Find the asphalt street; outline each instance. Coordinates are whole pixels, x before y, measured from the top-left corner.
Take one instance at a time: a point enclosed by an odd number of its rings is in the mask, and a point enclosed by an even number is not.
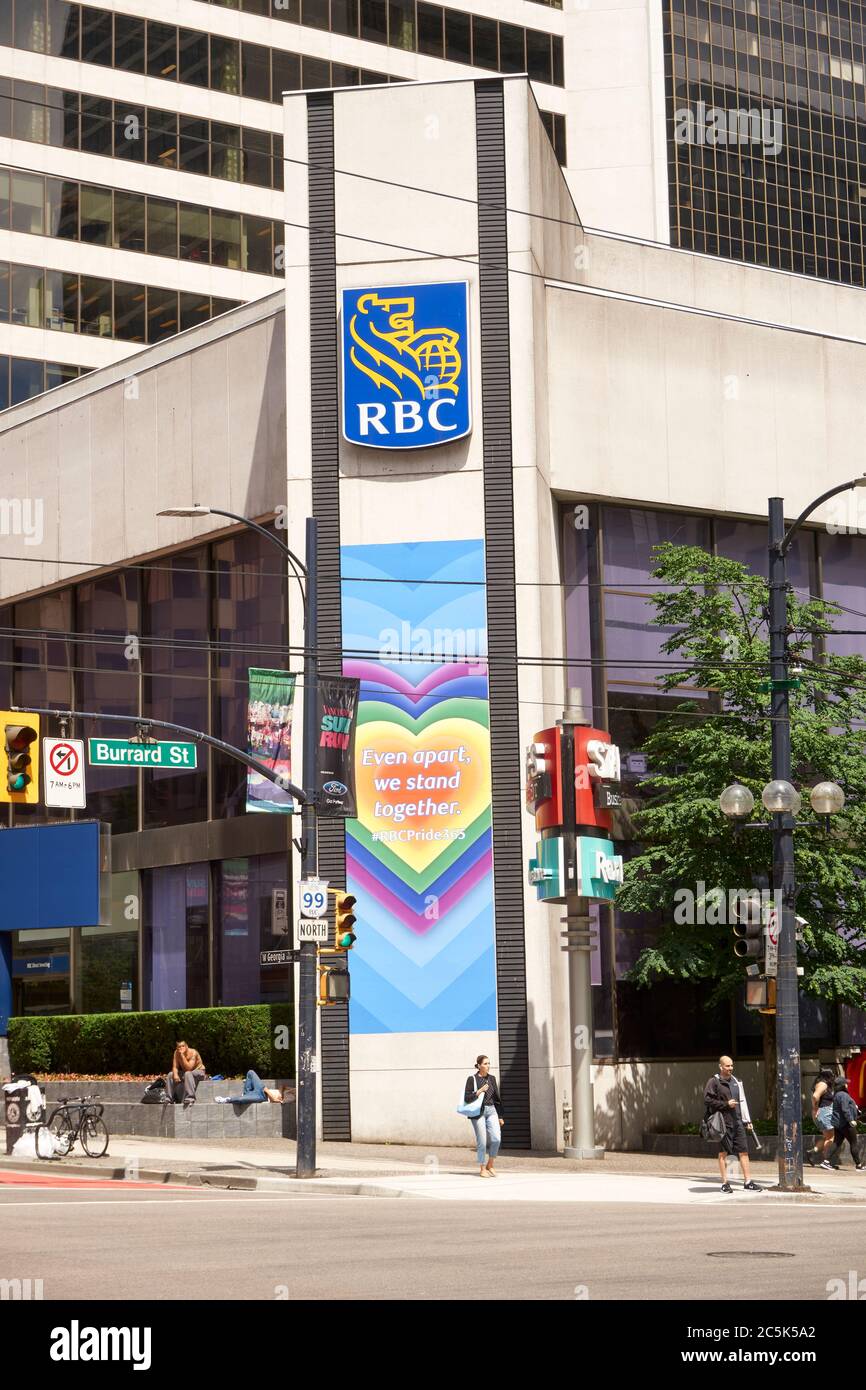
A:
[[[698,1209],[685,1205],[484,1201],[482,1220],[468,1219],[467,1203],[398,1198],[207,1191],[185,1188],[38,1186],[0,1188],[0,1278],[43,1279],[44,1300],[175,1299],[179,1287],[204,1300],[360,1299],[633,1300],[827,1300],[830,1280],[866,1277],[866,1209],[862,1204],[783,1207],[766,1199]]]

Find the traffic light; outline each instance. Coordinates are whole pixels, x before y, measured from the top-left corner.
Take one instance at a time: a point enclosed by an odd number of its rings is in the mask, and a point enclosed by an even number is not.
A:
[[[3,737],[3,755],[5,763],[0,779],[0,803],[39,804],[40,797],[39,782],[39,715],[8,711],[0,711],[0,727]],[[27,723],[21,722],[26,717]]]
[[[343,890],[329,890],[335,898],[334,919],[335,917],[334,951],[344,953],[352,949],[356,940],[356,934],[354,930],[356,919],[354,912],[356,897]]]
[[[337,1003],[348,1001],[350,997],[350,977],[348,969],[344,966],[319,964],[319,989],[318,1004],[322,1007],[327,1007]]]
[[[737,893],[734,901],[734,915],[736,920],[732,923],[734,936],[734,954],[739,959],[754,959],[764,956],[765,944],[764,903],[760,891],[754,890],[746,893]]]

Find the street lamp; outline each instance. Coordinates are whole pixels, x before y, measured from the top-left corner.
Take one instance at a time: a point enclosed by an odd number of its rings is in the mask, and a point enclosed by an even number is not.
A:
[[[276,547],[288,562],[301,588],[304,610],[304,694],[303,773],[306,799],[302,809],[301,859],[303,877],[314,877],[317,872],[317,763],[316,695],[318,680],[317,641],[317,522],[313,516],[306,519],[306,559],[303,563],[279,537],[255,521],[227,510],[200,504],[190,506],[165,508],[157,516],[192,518],[213,515],[228,518],[259,534]],[[301,1179],[316,1176],[316,1154],[317,947],[314,942],[300,943],[299,956],[300,966],[298,1012],[297,1103],[297,1133],[296,1176]]]

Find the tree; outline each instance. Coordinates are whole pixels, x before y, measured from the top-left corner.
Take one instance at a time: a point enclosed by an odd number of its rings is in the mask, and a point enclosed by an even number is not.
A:
[[[760,802],[761,789],[771,778],[771,742],[767,582],[738,562],[667,542],[657,547],[654,577],[673,587],[653,594],[654,624],[676,629],[662,644],[672,666],[657,677],[658,688],[670,693],[687,686],[710,692],[702,698],[685,699],[659,721],[642,746],[650,772],[641,787],[642,807],[632,816],[640,846],[629,864],[616,902],[626,912],[662,911],[665,920],[657,944],[643,951],[630,975],[638,985],[660,978],[713,982],[711,1004],[742,990],[746,963],[734,958],[731,924],[712,889],[751,891],[756,876],[772,874],[770,831],[735,828],[719,811],[718,795],[734,780],[746,784],[756,797],[755,819],[767,819]],[[866,660],[827,652],[824,639],[835,627],[866,628],[866,620],[840,616],[839,606],[789,593],[787,605],[791,667],[801,684],[790,692],[793,781],[804,797],[794,837],[798,915],[804,918],[801,987],[807,994],[864,1008],[866,997]],[[822,779],[840,783],[847,801],[828,829],[809,807],[808,789]],[[763,1015],[767,1118],[773,1116],[775,1103],[775,1019]],[[698,896],[697,913],[683,913],[684,889]]]

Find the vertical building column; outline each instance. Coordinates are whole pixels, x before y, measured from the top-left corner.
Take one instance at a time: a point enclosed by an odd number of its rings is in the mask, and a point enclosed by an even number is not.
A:
[[[475,90],[478,185],[478,229],[480,284],[482,414],[487,596],[498,1037],[500,1078],[507,1124],[505,1135],[509,1148],[531,1147],[526,961],[524,937],[521,755],[519,729],[514,506],[512,468],[511,390],[504,86],[499,80],[477,82]]]
[[[333,94],[326,92],[313,94],[307,98],[310,286],[311,453],[312,509],[318,523],[317,608],[320,675],[342,675],[342,643],[340,557],[339,430]],[[322,1138],[333,1141],[351,1140],[349,1068],[348,1003],[341,1003],[320,1010]],[[323,820],[318,827],[318,873],[336,887],[345,884],[345,832],[342,820]],[[305,699],[312,698],[314,692],[304,691]]]

